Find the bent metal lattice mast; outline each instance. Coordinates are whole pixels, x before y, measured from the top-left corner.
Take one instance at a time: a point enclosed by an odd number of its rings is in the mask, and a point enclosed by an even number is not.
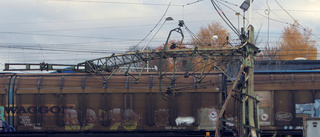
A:
[[[174,98],[178,90],[184,89],[187,87],[176,87],[175,83],[176,79],[175,73],[176,73],[178,67],[179,61],[184,60],[184,67],[178,71],[183,71],[185,77],[191,76],[196,78],[198,83],[200,83],[210,71],[219,71],[221,72],[232,81],[232,88],[225,93],[222,93],[222,99],[220,111],[217,121],[216,132],[216,137],[220,136],[220,130],[228,130],[224,123],[227,122],[235,124],[241,127],[234,134],[241,136],[259,136],[259,130],[257,105],[258,101],[254,98],[254,56],[259,52],[258,48],[254,45],[254,31],[252,26],[249,26],[246,35],[244,31],[241,38],[241,45],[235,46],[228,46],[217,48],[204,48],[200,46],[194,46],[194,48],[184,48],[182,42],[184,38],[181,26],[170,31],[169,35],[166,42],[161,50],[141,51],[130,52],[122,54],[113,55],[101,58],[90,60],[74,65],[41,63],[37,64],[13,63],[6,63],[4,71],[18,71],[41,70],[56,70],[60,71],[67,70],[72,70],[78,72],[84,72],[102,76],[103,80],[102,84],[106,84],[115,72],[122,71],[125,76],[132,76],[136,83],[139,83],[140,76],[147,72],[145,70],[151,61],[155,61],[158,65],[159,91],[164,90],[161,88],[163,83],[162,79],[166,78],[170,79],[169,86],[166,90],[167,97]],[[231,99],[236,94],[240,96],[236,100],[241,100],[241,104],[238,108],[242,108],[241,116],[238,116],[239,121],[238,122],[226,120],[223,115]],[[240,62],[241,66],[234,81],[227,73],[227,68],[231,66],[235,61]],[[181,43],[168,46],[170,37],[172,32],[176,32],[182,35]],[[138,76],[134,76],[130,74],[135,66],[139,66],[141,70]],[[168,59],[171,65],[169,68],[163,65]],[[170,72],[171,77],[168,77],[168,72]],[[19,69],[13,69],[19,67]]]

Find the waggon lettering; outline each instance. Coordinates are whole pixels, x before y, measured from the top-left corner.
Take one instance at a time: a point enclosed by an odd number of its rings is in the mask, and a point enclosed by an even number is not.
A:
[[[51,113],[55,114],[59,113],[63,113],[64,111],[64,109],[72,109],[75,107],[71,106],[60,106],[62,107],[56,106],[38,106],[40,107],[34,106],[30,106],[26,107],[22,106],[20,107],[5,107],[5,111],[7,114],[12,113],[12,114],[17,113],[34,114],[38,112],[42,114]]]

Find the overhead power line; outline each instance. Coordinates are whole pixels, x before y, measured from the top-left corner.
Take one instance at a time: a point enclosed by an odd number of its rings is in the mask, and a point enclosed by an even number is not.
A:
[[[132,25],[120,26],[104,27],[98,27],[84,28],[80,28],[68,29],[64,29],[48,30],[43,30],[27,31],[22,31],[25,32],[50,32],[65,31],[74,31],[89,30],[97,30],[106,29],[121,28],[121,29],[127,27],[144,27],[153,25],[155,24],[147,24],[143,25]]]
[[[239,7],[237,4],[229,2],[225,0],[221,0],[217,1],[220,3],[223,2],[227,4],[232,5],[236,7]]]
[[[211,2],[213,6],[217,12],[218,14],[229,27],[232,31],[234,31],[235,34],[239,36],[237,37],[240,37],[240,33],[237,29],[228,18],[223,11],[215,1],[216,0],[211,0]]]
[[[300,27],[304,29],[304,31],[308,32],[309,33],[315,37],[319,39],[320,39],[320,37],[319,37],[315,35],[309,31],[296,20],[287,10],[283,8],[277,0],[275,0],[276,2],[281,8],[282,9],[296,22]]]
[[[274,19],[269,17],[269,18],[268,17],[264,15],[259,13],[260,12],[256,12],[256,13],[265,18],[272,20],[273,21],[285,24],[291,25],[293,25],[287,22],[282,21]]]
[[[301,10],[296,9],[292,10],[285,10],[287,11],[300,12],[320,12],[320,11],[316,10]],[[261,10],[259,11],[263,11],[266,9],[252,9],[252,10],[257,11]],[[274,11],[283,11],[283,9],[271,9]]]
[[[67,37],[82,38],[98,39],[111,39],[124,40],[128,40],[137,41],[137,39],[132,39],[116,38],[110,38],[102,37],[88,36],[84,36],[68,35],[55,34],[51,34],[35,33],[19,32],[6,32],[0,31],[0,33],[7,34],[22,35],[20,34],[25,35],[35,35],[46,36],[61,37]]]
[[[165,16],[171,4],[171,0],[169,4],[168,4],[166,9],[163,15],[157,23],[150,31],[141,41],[128,51],[131,51],[141,44],[153,31],[160,23],[162,19],[163,21],[163,19]]]
[[[50,51],[57,51],[62,52],[60,51],[67,52],[75,52],[82,53],[80,52],[87,53],[106,53],[123,52],[126,50],[113,50],[115,49],[107,50],[87,50],[83,49],[85,50],[73,49],[64,49],[48,48],[38,47],[32,46],[34,47],[30,46],[19,46],[11,45],[9,46],[0,46],[2,48],[16,49],[33,50]]]
[[[192,2],[188,3],[185,5],[182,6],[186,6],[191,5],[202,1],[204,0],[199,0]]]
[[[91,1],[85,0],[45,0],[48,1],[54,1],[69,2],[79,2],[90,3],[94,3],[109,4],[118,4],[133,5],[147,5],[162,6],[167,6],[167,4],[159,3],[147,3],[131,2],[115,2],[99,1],[93,1],[89,0]],[[174,4],[176,5],[170,5],[173,6],[182,6],[184,5],[180,5]]]

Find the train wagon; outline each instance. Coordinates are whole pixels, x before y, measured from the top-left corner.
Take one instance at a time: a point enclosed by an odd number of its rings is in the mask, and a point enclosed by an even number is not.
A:
[[[95,136],[99,135],[132,136],[148,135],[159,136],[167,135],[172,136],[181,135],[192,136],[197,134],[205,137],[206,131],[213,132],[216,126],[215,120],[217,119],[218,109],[221,105],[221,93],[226,90],[226,81],[224,76],[220,73],[211,73],[205,76],[199,84],[198,77],[192,76],[185,78],[182,72],[174,75],[174,89],[172,89],[172,75],[164,76],[160,84],[160,80],[156,73],[143,74],[138,81],[135,80],[138,75],[125,76],[122,74],[114,74],[107,82],[103,82],[105,75],[99,75],[72,73],[57,73],[55,74],[1,74],[0,79],[0,116],[2,120],[7,123],[11,130],[3,130],[9,127],[2,127],[2,132],[14,132],[12,135],[18,134],[23,135],[51,135],[61,134],[64,135],[76,135],[86,133]]]
[[[206,132],[213,134],[216,126],[215,121],[223,100],[223,95],[231,84],[222,73],[209,73],[200,84],[196,76],[185,78],[183,74],[176,74],[175,90],[170,89],[172,75],[162,79],[161,87],[158,76],[153,73],[143,74],[137,83],[134,77],[121,74],[114,74],[106,84],[100,76],[88,74],[71,74],[3,74],[0,78],[0,118],[8,124],[0,130],[15,133],[11,135],[20,134],[43,134],[48,135],[53,134],[74,135],[86,133],[94,135],[137,136],[145,135],[156,136],[175,136],[179,135],[190,136],[205,136]],[[259,101],[259,123],[261,131],[261,136],[303,136],[303,118],[310,117],[320,117],[320,73],[316,71],[289,71],[287,72],[265,72],[255,73],[255,96]],[[230,101],[224,115],[225,119],[235,122],[239,121],[241,108],[235,94],[235,98]],[[223,125],[229,129],[238,129],[239,125],[227,122]]]
[[[303,118],[314,117],[320,117],[320,71],[316,70],[311,70],[301,71],[297,70],[295,71],[283,71],[257,72],[255,74],[255,94],[257,99],[260,100],[259,107],[259,123],[262,130],[262,135],[271,136],[271,135],[278,136],[292,135],[293,136],[302,136],[304,127]]]

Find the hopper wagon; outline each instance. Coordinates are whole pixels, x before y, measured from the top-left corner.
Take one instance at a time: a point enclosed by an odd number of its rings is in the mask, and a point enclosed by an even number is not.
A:
[[[231,87],[231,82],[221,73],[210,73],[199,84],[196,77],[185,78],[181,72],[176,74],[175,93],[170,87],[171,77],[164,78],[160,86],[158,75],[151,73],[143,74],[137,83],[134,77],[116,73],[104,84],[101,76],[77,73],[57,73],[55,74],[1,74],[0,79],[0,117],[7,125],[0,128],[3,134],[12,135],[53,135],[78,136],[82,135],[103,136],[203,136],[209,135],[214,136],[216,125],[215,121],[224,100],[227,89]],[[320,73],[316,71],[290,71],[286,72],[256,72],[254,77],[255,83],[255,96],[259,101],[259,123],[261,131],[261,136],[302,136],[304,128],[303,119],[310,117],[320,117]],[[235,93],[224,114],[226,120],[237,122],[241,114],[240,100],[236,100],[240,93]],[[224,127],[228,127],[230,136],[240,127],[236,123],[224,122]],[[4,133],[12,130],[13,133]]]
[[[84,73],[53,73],[51,74],[2,74],[0,77],[0,114],[2,121],[8,122],[9,127],[3,126],[1,131],[14,132],[6,135],[58,135],[72,135],[76,136],[84,134],[96,136],[100,135],[117,136],[139,136],[143,135],[162,136],[173,136],[182,135],[187,136],[206,135],[206,131],[213,132],[216,125],[214,121],[217,119],[218,109],[221,104],[221,92],[226,89],[225,77],[220,73],[207,74],[200,84],[196,77],[191,77],[185,78],[183,73],[175,73],[175,90],[170,88],[172,75],[164,76],[160,85],[159,79],[157,73],[150,73],[144,74],[139,78],[139,82],[135,81],[135,75],[125,76],[122,74],[114,74],[107,82],[103,82],[103,76]]]

